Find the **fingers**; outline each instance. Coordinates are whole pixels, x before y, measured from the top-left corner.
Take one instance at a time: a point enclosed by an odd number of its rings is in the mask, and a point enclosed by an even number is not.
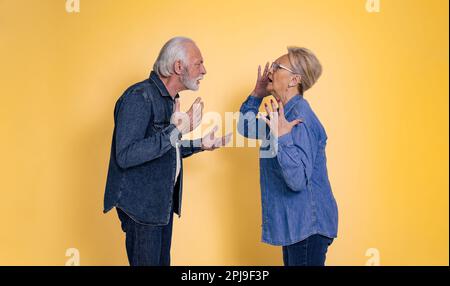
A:
[[[296,119],[292,121],[289,123],[292,127],[293,127],[303,122],[303,120],[301,119]]]
[[[217,125],[213,127],[206,135],[202,137],[202,145],[203,143],[205,147],[206,145],[206,150],[208,150],[214,146],[215,142],[215,133],[218,129],[218,127]]]
[[[179,98],[176,98],[175,101],[174,113],[179,112],[180,112],[180,103]]]
[[[268,74],[269,66],[269,62],[267,62],[265,66],[265,68],[263,74],[263,78],[267,78]]]
[[[201,98],[199,97],[197,97],[191,106],[190,111],[194,113],[196,112],[203,107],[203,103]]]
[[[215,144],[214,142],[213,148],[217,148],[222,147],[228,144],[230,141],[232,137],[232,132],[220,138],[216,139]]]
[[[218,125],[214,126],[212,130],[209,132],[207,136],[212,140],[214,140],[215,136],[215,132],[219,131],[218,130],[218,126],[216,126]]]
[[[279,109],[279,113],[281,117],[282,117],[286,116],[284,114],[284,107],[281,101],[278,102]]]
[[[195,123],[199,123],[197,122],[201,121],[202,117],[202,111],[201,107],[200,107],[196,109],[193,114],[192,118]]]
[[[203,109],[204,107],[204,103],[202,102],[200,97],[198,97],[194,102],[191,108],[192,110],[192,126],[191,130],[193,130],[199,126],[202,120]]]
[[[258,71],[257,80],[258,82],[262,80],[265,80],[268,76],[269,67],[269,63],[268,61],[265,65],[265,67],[263,72],[261,75],[261,65],[258,66]]]
[[[197,97],[194,102],[193,105],[198,104],[201,102],[201,97]]]
[[[227,145],[231,140],[232,138],[233,133],[231,132],[229,133],[223,137],[223,146]]]
[[[189,110],[188,109],[188,113],[192,113],[193,112],[200,107],[203,107],[203,103],[201,97],[197,97],[193,103],[192,104]],[[179,100],[177,97],[176,101]]]
[[[191,106],[187,113],[182,113],[187,116],[187,123],[190,123],[186,126],[190,129],[185,132],[187,133],[194,130],[195,129],[201,124],[203,112],[204,104],[201,98],[202,97],[197,97]],[[175,99],[174,113],[181,113],[180,110],[180,102],[179,97]]]
[[[264,109],[265,108],[267,115],[268,115],[270,119],[272,119],[272,115],[273,115],[268,106],[266,102],[264,105]]]
[[[272,109],[271,111],[267,103],[264,104],[265,111],[266,111],[269,116],[270,119],[273,119],[277,112],[277,108],[273,100],[271,99],[270,101]]]
[[[272,109],[274,113],[277,112],[277,108],[275,103],[271,98],[270,102],[272,107]]]
[[[263,114],[259,113],[259,119],[263,120],[266,124],[270,126],[270,120],[266,118]]]
[[[275,116],[278,117],[278,113],[276,105],[272,99],[271,98],[270,102],[272,109],[272,111],[269,115],[270,119],[273,119]],[[267,111],[267,108],[266,109]]]

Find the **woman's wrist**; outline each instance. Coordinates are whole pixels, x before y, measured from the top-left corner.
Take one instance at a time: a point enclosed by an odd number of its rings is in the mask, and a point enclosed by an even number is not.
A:
[[[251,96],[261,99],[262,99],[266,96],[258,94],[254,89],[250,95]]]

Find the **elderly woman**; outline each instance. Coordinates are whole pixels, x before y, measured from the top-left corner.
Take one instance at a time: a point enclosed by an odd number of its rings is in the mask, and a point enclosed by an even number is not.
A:
[[[269,69],[268,62],[262,74],[259,66],[258,75],[255,89],[242,105],[238,131],[247,138],[263,139],[260,151],[260,181],[262,200],[262,241],[273,245],[282,246],[284,266],[324,266],[328,247],[337,235],[338,214],[336,202],[333,196],[327,172],[325,148],[327,136],[324,128],[304,97],[304,93],[313,86],[322,73],[322,67],[315,55],[306,48],[291,47],[286,54],[274,61]],[[263,98],[271,94],[277,101],[278,108],[273,100],[270,101],[271,108],[265,103],[266,116],[256,116]]]

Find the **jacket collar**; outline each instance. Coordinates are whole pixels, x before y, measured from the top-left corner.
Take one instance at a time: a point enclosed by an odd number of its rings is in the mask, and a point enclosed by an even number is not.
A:
[[[303,99],[303,95],[299,94],[290,99],[284,106],[284,110],[285,114],[289,113],[295,105]]]
[[[162,97],[169,97],[172,99],[166,87],[159,77],[156,72],[152,71],[151,71],[149,79],[149,81],[154,83],[159,91]],[[179,98],[179,94],[176,94],[175,98]]]

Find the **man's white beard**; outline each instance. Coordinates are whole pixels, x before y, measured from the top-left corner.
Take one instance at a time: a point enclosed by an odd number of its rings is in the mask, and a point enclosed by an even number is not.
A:
[[[200,76],[194,79],[190,79],[189,76],[189,74],[187,70],[186,69],[181,78],[182,83],[184,84],[186,88],[193,91],[197,91],[199,88],[199,84],[198,86],[197,81],[203,79],[203,76]]]

